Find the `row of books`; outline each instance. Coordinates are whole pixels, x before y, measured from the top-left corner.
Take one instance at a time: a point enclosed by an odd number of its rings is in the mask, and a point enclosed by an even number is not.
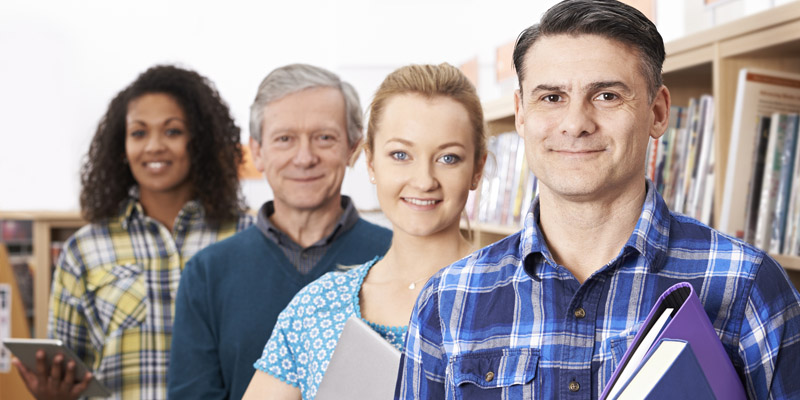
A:
[[[775,113],[771,116],[758,117],[757,133],[753,145],[753,163],[745,211],[745,223],[743,239],[769,252],[791,255],[800,255],[800,178],[800,157],[795,157],[800,153],[798,135],[798,114]]]
[[[487,142],[488,154],[479,191],[471,192],[465,208],[468,218],[472,221],[488,224],[512,226],[520,226],[537,190],[537,179],[530,171],[525,157],[524,142],[516,132],[508,132],[489,137]]]
[[[796,113],[800,113],[800,74],[758,69],[745,68],[740,70],[738,79],[721,211],[718,226],[721,231],[745,240],[769,252],[793,255],[800,255],[800,234],[798,225],[800,221],[800,160],[798,155],[797,120]]]
[[[668,130],[658,139],[651,139],[648,147],[646,169],[646,174],[664,198],[669,208],[673,211],[687,215],[710,225],[713,217],[714,171],[714,153],[713,149],[714,137],[714,101],[710,95],[704,95],[697,99],[691,99],[687,107],[671,106]]]

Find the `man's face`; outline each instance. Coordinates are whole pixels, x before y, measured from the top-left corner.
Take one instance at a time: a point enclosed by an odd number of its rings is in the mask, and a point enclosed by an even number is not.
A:
[[[527,159],[535,175],[553,195],[576,201],[587,201],[614,198],[626,190],[640,190],[644,182],[645,155],[649,137],[658,138],[666,128],[669,106],[669,93],[663,86],[651,105],[648,98],[647,83],[640,71],[640,60],[636,52],[621,43],[594,35],[554,35],[540,38],[526,53],[524,63],[524,79],[521,85],[523,92],[515,95],[515,106],[517,131],[524,139]]]
[[[251,139],[250,143],[255,165],[266,177],[273,191],[276,210],[310,211],[339,205],[341,185],[353,146],[348,146],[344,97],[337,88],[314,88],[293,93],[267,105],[264,111],[261,144]]]

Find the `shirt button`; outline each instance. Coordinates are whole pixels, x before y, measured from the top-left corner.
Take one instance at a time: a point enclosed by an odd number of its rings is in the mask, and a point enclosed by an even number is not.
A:
[[[571,392],[575,392],[579,391],[580,387],[580,384],[577,382],[573,381],[569,383],[569,389]]]
[[[579,307],[580,308],[575,309],[574,312],[574,316],[579,319],[584,318],[586,315],[586,313],[584,309]]]
[[[493,381],[495,375],[492,371],[486,373],[485,378],[486,381],[489,382]]]

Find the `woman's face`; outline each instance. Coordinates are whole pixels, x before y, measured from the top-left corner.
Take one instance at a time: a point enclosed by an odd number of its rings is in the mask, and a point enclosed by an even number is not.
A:
[[[430,99],[416,94],[405,94],[392,97],[387,101],[374,138],[374,153],[368,155],[368,170],[376,185],[378,197],[382,210],[393,225],[396,235],[400,232],[415,236],[428,236],[448,231],[458,231],[460,219],[471,185],[478,177],[474,158],[475,148],[473,133],[466,109],[459,103],[447,97],[439,96]]]
[[[172,96],[162,93],[152,93],[143,95],[129,102],[126,118],[126,136],[125,145],[126,157],[134,178],[138,182],[141,198],[166,194],[181,196],[188,199],[191,194],[191,183],[189,179],[190,167],[190,157],[187,147],[190,136],[185,115],[182,109]]]

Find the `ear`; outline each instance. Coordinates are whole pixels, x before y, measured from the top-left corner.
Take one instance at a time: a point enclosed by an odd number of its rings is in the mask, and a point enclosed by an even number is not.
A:
[[[650,136],[655,139],[659,138],[663,135],[667,128],[669,123],[669,116],[671,103],[671,99],[669,91],[666,86],[662,85],[651,105],[651,111],[653,115],[653,122],[650,131]]]
[[[264,173],[264,162],[263,157],[261,153],[261,144],[253,138],[251,137],[249,141],[249,145],[254,165],[259,172]]]
[[[375,178],[374,163],[374,158],[373,154],[368,150],[370,149],[365,148],[364,151],[366,159],[367,169],[370,181],[370,182],[374,182]]]
[[[514,105],[515,123],[516,131],[519,136],[524,138],[524,118],[523,101],[522,96],[521,89],[514,90]]]
[[[484,154],[481,158],[476,164],[472,178],[470,190],[476,190],[480,182],[487,157],[488,154]]]

